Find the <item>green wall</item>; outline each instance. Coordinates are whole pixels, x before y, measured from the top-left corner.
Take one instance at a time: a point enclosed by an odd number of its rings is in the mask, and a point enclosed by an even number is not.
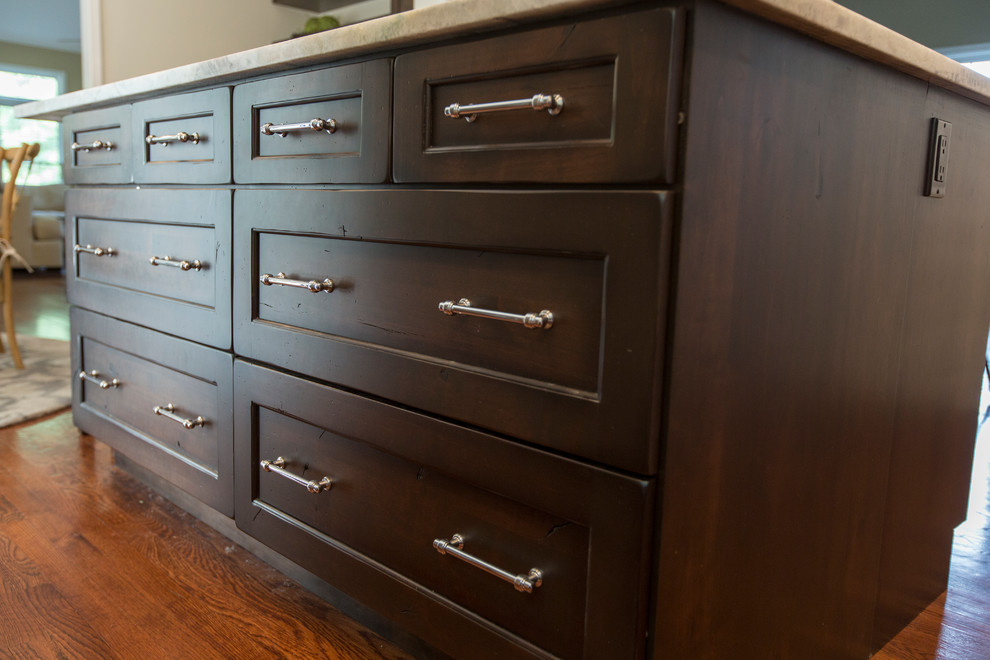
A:
[[[835,0],[839,3],[918,42],[935,49],[986,43],[990,42],[990,2],[985,0],[851,0]]]
[[[66,72],[65,80],[66,88],[62,91],[67,92],[78,90],[82,88],[81,56],[77,53],[59,51],[5,42],[0,42],[0,64],[8,64],[20,66],[40,68]]]

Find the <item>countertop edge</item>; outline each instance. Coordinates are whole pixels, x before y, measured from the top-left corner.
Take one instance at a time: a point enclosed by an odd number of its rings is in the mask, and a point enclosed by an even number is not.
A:
[[[384,17],[316,34],[70,93],[50,99],[23,104],[14,108],[17,117],[58,120],[70,113],[136,101],[163,93],[175,93],[212,85],[219,85],[241,78],[327,63],[382,50],[415,46],[445,38],[482,33],[562,15],[628,4],[633,0],[503,0],[497,4],[480,0],[454,0],[450,2]],[[990,106],[990,78],[985,77],[912,40],[829,0],[718,0],[723,3],[767,19],[864,58],[880,63]]]

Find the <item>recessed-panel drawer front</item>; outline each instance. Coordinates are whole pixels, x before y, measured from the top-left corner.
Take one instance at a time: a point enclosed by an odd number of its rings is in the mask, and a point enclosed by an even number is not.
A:
[[[238,354],[643,474],[655,471],[656,450],[649,417],[633,411],[656,406],[658,395],[669,222],[663,193],[491,193],[380,191],[239,191],[235,194],[236,266],[234,317],[235,350]]]
[[[395,62],[394,179],[399,182],[428,181],[605,182],[653,181],[667,183],[673,182],[682,40],[681,15],[674,9],[656,9],[620,16],[576,23],[401,55]]]
[[[414,629],[433,617],[443,617],[444,639],[426,639],[456,657],[504,656],[507,643],[521,656],[529,644],[558,657],[604,657],[606,647],[617,657],[632,657],[642,624],[646,533],[652,485],[538,451],[262,367],[236,361],[235,417],[237,450],[235,519],[240,527],[357,598],[400,618],[420,636],[431,632]],[[485,651],[456,645],[466,630],[501,639]],[[493,576],[474,560],[485,562],[506,574]],[[372,581],[362,577],[365,571],[378,574]]]
[[[376,183],[385,181],[388,175],[389,138],[391,130],[391,60],[378,60],[247,83],[234,87],[234,179],[239,183]]]
[[[140,183],[229,183],[231,178],[230,95],[228,87],[134,103],[132,111],[135,152],[134,181]]]
[[[230,191],[215,190],[71,190],[67,195],[67,264],[72,264],[67,283],[69,302],[145,326],[221,348],[230,348]]]
[[[228,515],[232,515],[232,423],[230,419],[232,363],[230,355],[73,307],[71,313],[74,346],[73,357],[73,404],[76,423],[144,466]]]
[[[131,179],[131,159],[132,155],[130,115],[130,105],[74,114],[64,118],[62,130],[63,176],[67,184],[101,183],[128,183]]]

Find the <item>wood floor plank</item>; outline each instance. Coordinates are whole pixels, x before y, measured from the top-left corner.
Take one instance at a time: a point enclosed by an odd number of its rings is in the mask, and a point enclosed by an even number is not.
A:
[[[77,432],[66,413],[38,422],[0,431],[0,526],[8,548],[30,548],[30,562],[21,551],[0,551],[6,582],[17,599],[3,598],[26,622],[11,629],[2,645],[4,657],[143,657],[152,648],[155,656],[173,658],[308,657],[347,660],[373,658],[396,660],[410,657],[326,604],[234,544],[115,467],[107,446]],[[53,603],[48,609],[65,615],[46,619],[39,605],[45,597]],[[37,584],[25,582],[32,575],[45,577]],[[0,608],[0,620],[7,620],[8,612]]]

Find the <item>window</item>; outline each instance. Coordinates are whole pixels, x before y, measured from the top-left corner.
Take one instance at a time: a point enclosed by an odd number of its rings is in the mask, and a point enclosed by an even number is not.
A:
[[[63,85],[63,73],[31,69],[0,64],[0,146],[10,147],[25,143],[40,143],[41,149],[30,170],[30,185],[62,183],[60,139],[60,126],[57,122],[19,119],[14,116],[13,106],[30,101],[52,98],[61,92]]]

